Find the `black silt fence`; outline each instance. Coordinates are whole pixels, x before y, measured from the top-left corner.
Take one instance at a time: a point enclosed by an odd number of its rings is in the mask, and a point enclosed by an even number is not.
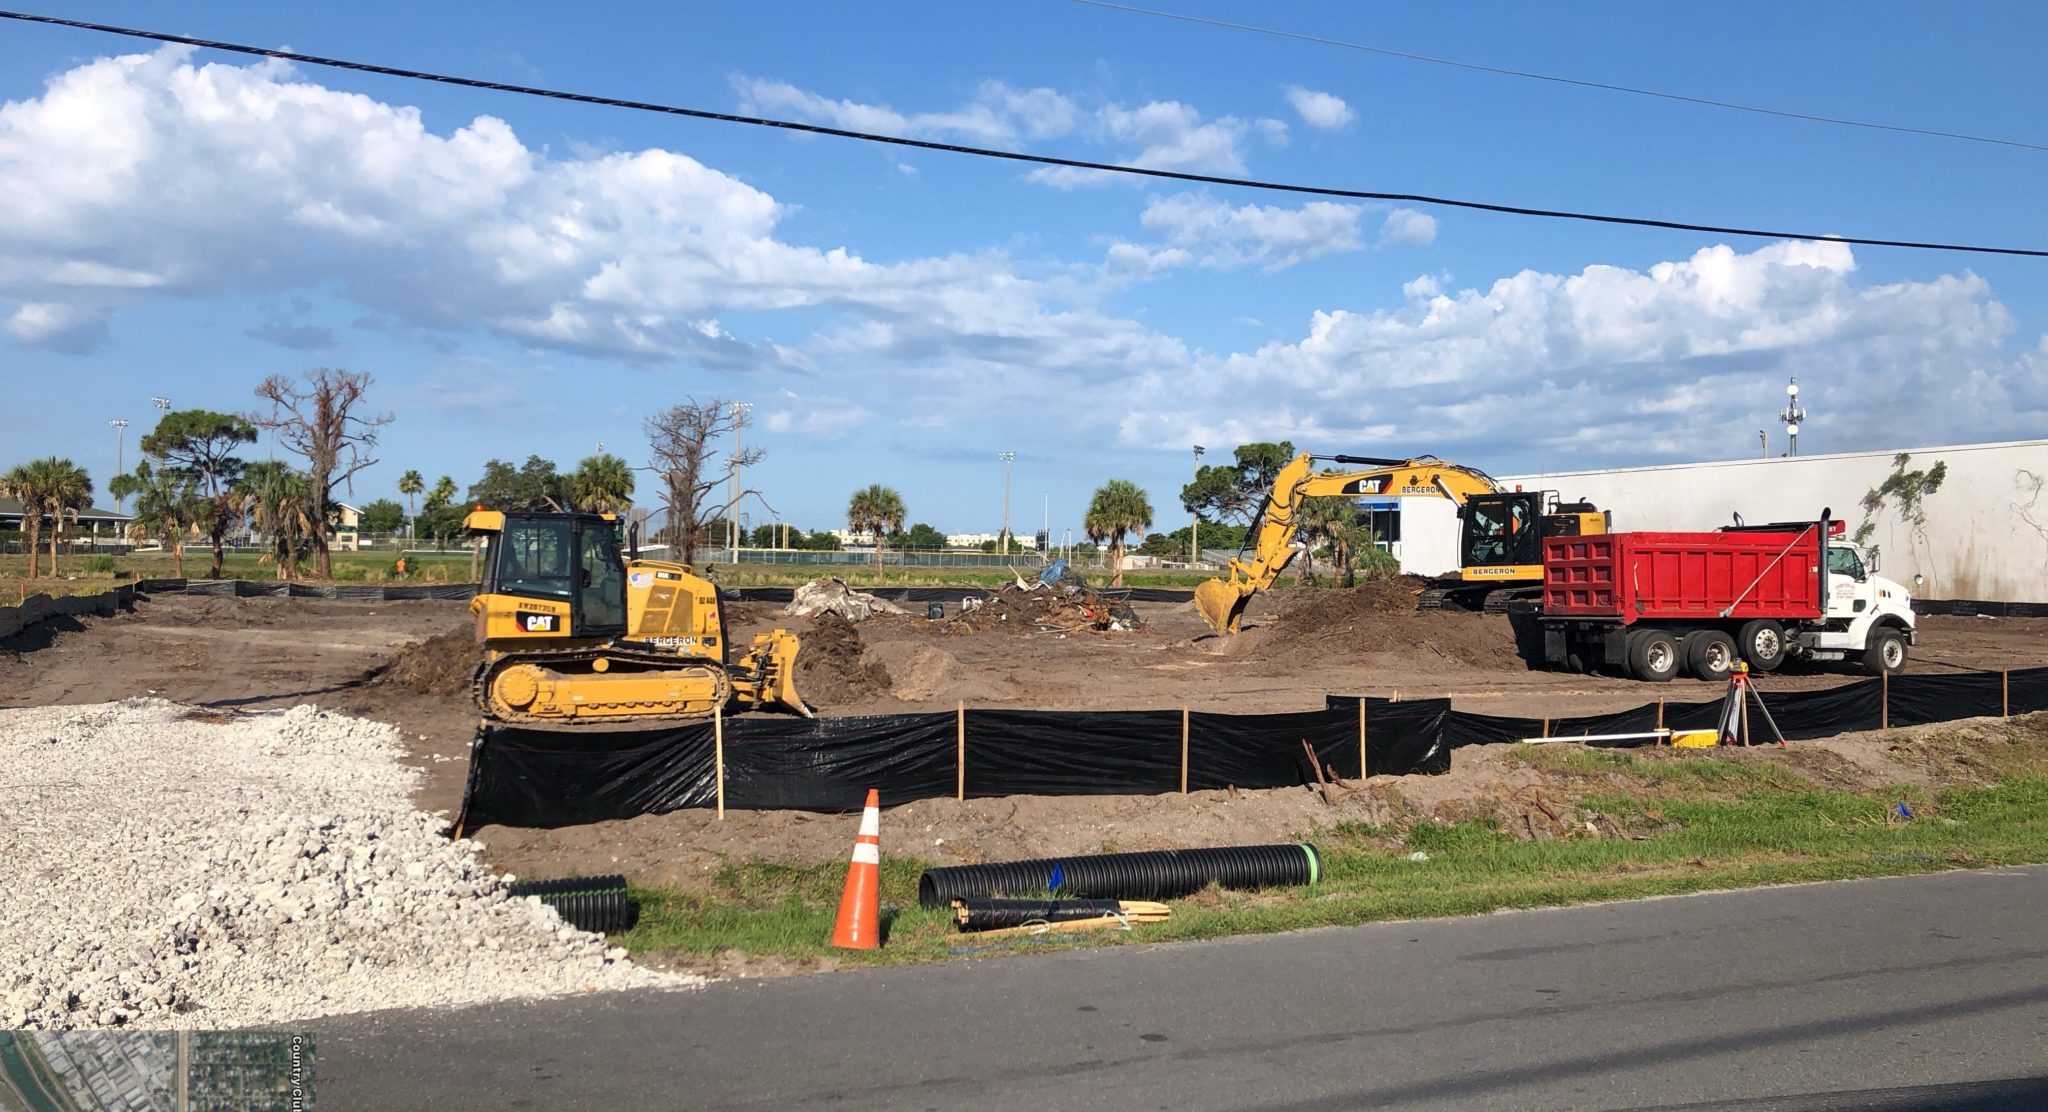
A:
[[[1871,678],[1819,691],[1762,692],[1762,702],[1786,740],[1803,740],[1903,726],[2048,710],[2048,667],[2012,671]],[[1661,727],[1676,731],[1717,729],[1724,700],[1652,703],[1605,715],[1549,719],[1497,716],[1451,711],[1444,732],[1449,746],[1508,743],[1540,736],[1565,739],[1577,736],[1651,732]],[[1596,746],[1622,748],[1656,744],[1653,738],[1592,742]],[[1757,738],[1769,740],[1769,726],[1753,715],[1750,729]]]
[[[1315,747],[1317,762],[1357,777],[1362,745],[1372,775],[1448,772],[1451,755],[1441,739],[1448,700],[1388,701],[1351,699],[1323,711],[1268,715],[1195,714],[1187,711],[1079,712],[988,710],[802,720],[754,715],[725,721],[722,767],[713,726],[707,723],[655,730],[577,732],[490,725],[480,730],[472,749],[461,826],[559,827],[716,805],[722,778],[726,808],[847,811],[875,787],[889,805],[925,798],[1049,794],[1147,794],[1222,788],[1261,789],[1304,785],[1317,779],[1301,743]]]

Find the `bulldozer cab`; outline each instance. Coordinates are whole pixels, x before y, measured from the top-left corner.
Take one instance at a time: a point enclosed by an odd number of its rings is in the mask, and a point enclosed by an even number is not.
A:
[[[620,552],[617,520],[591,514],[531,513],[503,513],[501,525],[494,531],[478,526],[485,538],[483,593],[567,604],[567,629],[521,631],[581,637],[617,636],[626,633],[626,575]]]

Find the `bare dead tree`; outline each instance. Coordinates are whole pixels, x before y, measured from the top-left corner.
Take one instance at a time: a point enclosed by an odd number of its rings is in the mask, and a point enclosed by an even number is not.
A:
[[[727,487],[736,469],[754,465],[765,457],[765,449],[747,446],[737,457],[728,450],[732,432],[747,425],[746,411],[719,397],[701,402],[692,397],[647,419],[645,426],[651,453],[650,469],[659,477],[666,521],[658,539],[682,551],[682,562],[693,564],[703,525],[713,513],[730,514],[739,500],[759,493],[749,487],[728,503]]]
[[[256,388],[257,396],[272,403],[268,414],[252,414],[249,419],[263,429],[273,431],[288,448],[306,458],[314,501],[313,518],[319,525],[312,531],[321,577],[332,578],[332,563],[326,528],[333,518],[333,491],[338,484],[352,485],[352,475],[379,462],[367,454],[376,447],[380,428],[395,419],[389,414],[362,418],[354,412],[373,380],[369,373],[319,367],[301,382],[282,374],[271,375]]]

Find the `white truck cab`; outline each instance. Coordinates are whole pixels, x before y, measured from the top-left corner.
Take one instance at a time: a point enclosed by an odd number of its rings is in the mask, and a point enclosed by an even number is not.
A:
[[[1879,566],[1878,553],[1866,553],[1849,543],[1829,542],[1824,576],[1825,618],[1819,629],[1802,630],[1797,639],[1798,654],[1815,660],[1830,661],[1857,657],[1870,673],[1895,673],[1904,669],[1916,624],[1910,594],[1904,586],[1875,574]]]

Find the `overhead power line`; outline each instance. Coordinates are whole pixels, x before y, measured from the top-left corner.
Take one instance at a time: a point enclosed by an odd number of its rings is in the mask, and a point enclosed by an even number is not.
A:
[[[1107,0],[1072,0],[1080,4],[1122,12],[1296,40],[1401,59],[1516,78],[1654,98],[1794,120],[1956,140],[2048,152],[2046,144],[1944,130],[1892,124],[1765,107],[1618,84],[1494,66],[1388,48],[1316,35],[1118,3]]]
[[[490,81],[49,16],[0,10],[0,18],[52,25],[366,73],[479,89],[707,120],[741,124],[1029,164],[1311,196],[1437,206],[1523,216],[1766,239],[1822,240],[1865,246],[2048,258],[2048,250],[1771,230],[1523,206],[1426,195],[1295,184],[1122,165],[916,139],[775,119]]]

